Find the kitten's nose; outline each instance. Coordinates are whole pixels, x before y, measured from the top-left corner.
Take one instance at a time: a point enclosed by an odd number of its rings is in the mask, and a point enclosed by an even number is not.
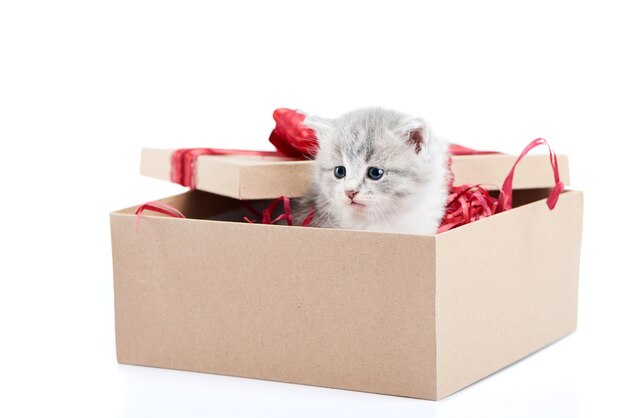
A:
[[[356,195],[358,192],[359,191],[351,190],[346,190],[345,192],[346,196],[353,200]]]

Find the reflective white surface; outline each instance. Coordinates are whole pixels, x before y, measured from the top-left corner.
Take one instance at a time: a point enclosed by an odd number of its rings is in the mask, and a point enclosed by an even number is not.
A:
[[[626,271],[624,267],[624,185],[626,66],[622,50],[626,33],[621,10],[602,1],[585,4],[530,1],[514,5],[506,2],[364,2],[317,2],[310,4],[268,0],[261,2],[19,1],[0,4],[0,416],[187,417],[399,416],[404,417],[566,417],[616,416],[623,410]],[[278,106],[294,107],[329,116],[364,105],[382,105],[425,116],[437,134],[466,146],[517,153],[534,137],[545,136],[557,152],[570,154],[572,186],[585,190],[585,223],[580,289],[579,331],[542,351],[442,401],[435,402],[237,378],[118,365],[115,358],[113,300],[108,211],[183,191],[175,185],[138,177],[139,150],[143,146],[167,148],[198,146],[270,149],[271,111]]]
[[[269,382],[126,366],[119,366],[117,372],[124,384],[125,394],[121,399],[120,410],[124,416],[139,416],[142,412],[149,416],[176,416],[183,404],[183,410],[200,416],[218,410],[226,416],[240,416],[271,411],[268,415],[283,417],[302,416],[354,416],[451,417],[461,416],[492,417],[510,416],[517,417],[571,417],[577,414],[577,386],[572,380],[571,372],[560,366],[566,361],[568,351],[575,351],[575,341],[563,341],[562,347],[555,346],[538,355],[470,387],[444,400],[436,402]]]

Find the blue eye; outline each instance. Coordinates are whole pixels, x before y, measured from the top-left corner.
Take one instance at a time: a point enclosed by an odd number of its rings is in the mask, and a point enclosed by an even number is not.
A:
[[[346,176],[346,168],[343,166],[336,166],[334,170],[334,174],[336,178],[340,179]]]
[[[376,167],[369,167],[367,171],[367,175],[370,179],[374,180],[378,180],[381,179],[384,173],[384,170],[380,168]]]

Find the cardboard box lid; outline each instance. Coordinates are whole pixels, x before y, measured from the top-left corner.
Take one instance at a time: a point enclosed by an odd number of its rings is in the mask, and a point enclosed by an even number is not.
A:
[[[285,157],[224,155],[220,156],[203,155],[196,160],[196,189],[238,199],[271,199],[279,196],[296,197],[303,196],[308,189],[314,162],[306,160],[297,160]],[[455,185],[470,184],[479,184],[492,189],[500,187],[518,156],[503,154],[483,154],[479,155],[452,156],[452,170],[455,176]],[[548,156],[544,154],[533,154],[525,156],[516,169],[514,180],[514,189],[529,189],[554,187],[554,179]],[[144,148],[141,155],[141,174],[150,177],[170,181],[171,158],[173,150]],[[565,186],[569,185],[569,169],[567,155],[557,155],[561,178]]]

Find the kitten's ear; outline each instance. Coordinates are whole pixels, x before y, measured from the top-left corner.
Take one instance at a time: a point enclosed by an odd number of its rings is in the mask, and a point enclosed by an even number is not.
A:
[[[317,116],[307,116],[303,122],[304,126],[308,127],[314,131],[318,140],[323,141],[326,136],[331,133],[334,129],[334,125],[333,121],[329,119],[325,119]]]
[[[413,145],[417,153],[418,153],[428,144],[429,140],[429,129],[425,122],[421,119],[411,119],[406,130],[408,133],[408,142]]]
[[[424,127],[420,127],[409,131],[409,142],[414,146],[417,153],[421,151],[425,143],[427,133]]]

